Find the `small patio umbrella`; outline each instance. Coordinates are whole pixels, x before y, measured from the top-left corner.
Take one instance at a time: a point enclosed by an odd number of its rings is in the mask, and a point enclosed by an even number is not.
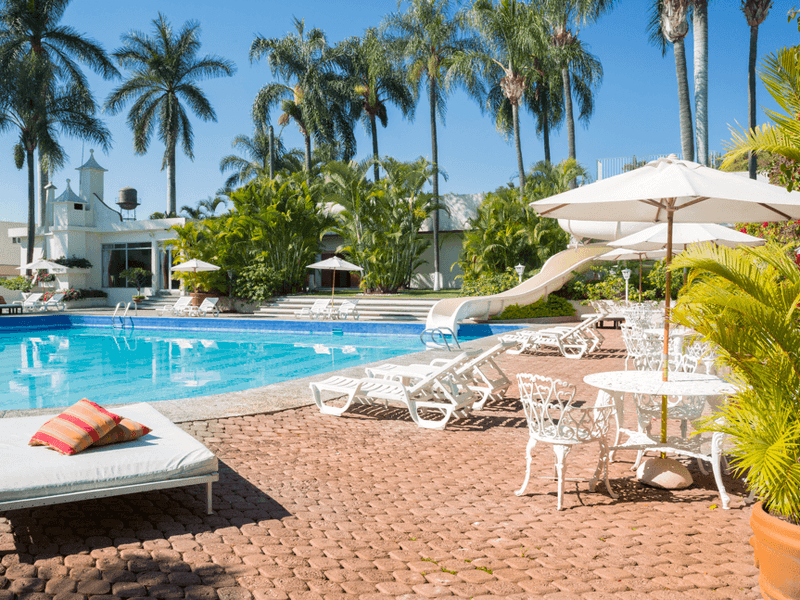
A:
[[[664,258],[666,255],[666,250],[661,249],[653,250],[637,250],[629,248],[615,248],[604,254],[599,256],[595,260],[609,261],[610,262],[635,260],[639,260],[639,300],[641,303],[642,293],[642,260],[651,260]]]
[[[707,242],[730,247],[736,247],[741,245],[752,246],[764,245],[765,240],[715,223],[677,223],[673,225],[672,238],[672,245],[673,251],[677,248],[684,249],[691,244]],[[608,243],[610,247],[623,247],[642,251],[666,249],[668,230],[667,223],[659,223],[641,231]]]
[[[187,272],[195,274],[199,272],[218,271],[220,267],[204,261],[196,259],[192,259],[190,260],[172,267],[170,271]],[[197,281],[194,282],[195,294],[197,291]]]
[[[800,192],[789,192],[782,188],[714,169],[670,155],[628,172],[534,202],[530,204],[539,215],[554,218],[612,221],[666,222],[666,261],[669,266],[673,248],[673,225],[675,221],[689,223],[725,223],[733,220],[745,222],[770,222],[800,219]],[[669,321],[671,273],[668,269],[666,283],[664,338],[663,353],[665,357],[663,379],[668,380]],[[666,441],[667,404],[665,396],[662,401],[662,442]]]
[[[307,266],[310,269],[323,269],[337,271],[364,271],[361,267],[334,256],[325,260],[317,262]],[[335,288],[335,275],[332,284],[332,294],[331,303],[333,303]]]
[[[63,265],[43,259],[38,259],[28,264],[18,267],[17,270],[25,271],[28,270],[41,270],[65,272],[68,269]]]

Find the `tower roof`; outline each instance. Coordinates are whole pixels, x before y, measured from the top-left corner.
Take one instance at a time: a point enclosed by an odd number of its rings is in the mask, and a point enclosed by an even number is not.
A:
[[[94,158],[93,153],[93,149],[90,149],[90,156],[86,163],[80,167],[75,169],[80,171],[85,170],[89,170],[100,171],[104,172],[108,170],[99,165]]]
[[[78,203],[87,204],[87,201],[82,198],[76,194],[71,190],[70,184],[70,180],[66,179],[67,183],[65,191],[55,199],[55,202],[61,202]]]

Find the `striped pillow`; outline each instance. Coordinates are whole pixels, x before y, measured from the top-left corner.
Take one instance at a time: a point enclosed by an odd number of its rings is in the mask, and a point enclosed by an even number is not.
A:
[[[44,424],[34,435],[28,444],[34,446],[45,445],[65,455],[73,455],[83,450],[110,432],[120,421],[121,417],[107,411],[97,404],[86,399],[82,399],[74,405]]]
[[[92,443],[92,447],[112,444],[134,440],[149,433],[152,430],[146,426],[127,418],[123,417],[119,423],[108,433],[97,441]]]

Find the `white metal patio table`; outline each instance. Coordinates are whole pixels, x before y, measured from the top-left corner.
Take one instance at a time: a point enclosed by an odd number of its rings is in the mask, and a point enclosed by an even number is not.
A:
[[[720,457],[724,434],[717,432],[713,433],[711,439],[711,454],[704,453],[701,447],[706,440],[697,435],[687,439],[675,436],[668,437],[665,444],[651,437],[644,431],[636,431],[624,428],[624,397],[626,393],[656,396],[691,397],[703,396],[713,411],[725,401],[726,396],[736,393],[733,385],[716,376],[707,374],[674,372],[669,374],[669,381],[662,381],[663,375],[661,371],[614,371],[591,374],[584,377],[584,382],[609,394],[614,402],[617,431],[614,443],[609,449],[611,461],[615,450],[659,451],[670,452],[711,462],[715,479],[724,510],[729,508],[730,499],[724,488],[721,475]],[[629,438],[620,444],[621,433]]]

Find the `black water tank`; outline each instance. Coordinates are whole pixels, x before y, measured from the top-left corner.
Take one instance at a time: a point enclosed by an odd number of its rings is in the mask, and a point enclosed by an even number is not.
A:
[[[119,199],[117,203],[120,208],[124,210],[134,210],[139,205],[137,195],[137,190],[130,187],[124,187],[119,192]]]

